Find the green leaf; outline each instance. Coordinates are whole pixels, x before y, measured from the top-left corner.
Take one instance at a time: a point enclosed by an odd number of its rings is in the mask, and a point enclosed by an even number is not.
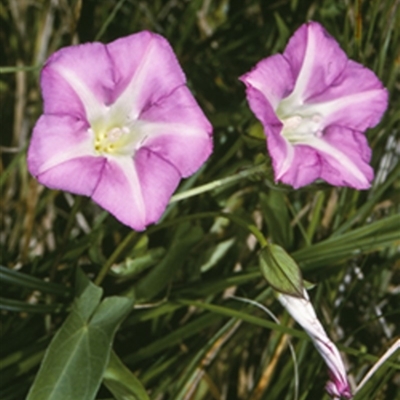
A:
[[[46,353],[40,369],[28,396],[27,400],[37,400],[94,399],[101,382],[104,371],[108,363],[111,346],[116,330],[122,321],[132,308],[133,300],[117,296],[105,298],[100,304],[102,289],[82,278],[83,273],[78,273],[77,283],[79,296],[74,303],[71,313],[53,339]]]
[[[41,291],[46,293],[50,293],[58,295],[62,295],[66,296],[70,294],[70,290],[65,286],[45,281],[21,272],[0,265],[0,282],[9,285],[14,285]]]
[[[291,29],[286,25],[284,20],[280,15],[278,12],[274,12],[274,16],[278,30],[279,30],[279,38],[283,46],[286,42],[290,35]]]
[[[213,318],[213,314],[218,314],[224,316],[237,318],[248,323],[279,332],[288,334],[301,339],[309,339],[308,335],[303,331],[285,326],[268,320],[264,317],[257,317],[250,314],[247,308],[238,309],[237,306],[227,307],[194,300],[179,300],[179,303],[196,307],[202,309],[210,311],[212,315],[204,315],[209,319]]]
[[[209,257],[207,261],[202,265],[200,269],[203,273],[207,271],[216,265],[226,254],[230,248],[231,248],[235,241],[235,238],[232,238],[221,242],[215,246],[210,249],[209,253]]]
[[[147,359],[162,351],[171,349],[172,347],[181,343],[186,339],[198,335],[200,331],[211,325],[220,319],[220,315],[209,315],[204,314],[192,321],[184,324],[170,333],[157,340],[155,340],[147,346],[141,348],[134,353],[124,357],[124,361],[129,364],[133,364],[138,365],[140,361]]]
[[[114,396],[116,400],[148,400],[149,398],[142,384],[122,362],[116,354],[112,351],[110,355],[110,360],[104,375],[104,380],[103,382]]]
[[[149,249],[146,254],[133,258],[128,257],[121,263],[113,265],[110,270],[110,273],[116,277],[124,280],[133,278],[148,268],[159,262],[162,257],[165,253],[165,249],[161,247],[157,247],[159,248]]]
[[[302,298],[303,296],[303,284],[301,272],[295,261],[286,253],[284,249],[279,246],[274,244],[271,244],[260,251],[260,265],[261,271],[264,277],[273,288],[279,292]]]
[[[1,174],[0,177],[0,189],[7,181],[7,180],[11,175],[14,170],[18,168],[20,161],[26,157],[26,154],[25,149],[24,151],[20,151],[12,160],[7,167],[7,168],[3,169]]]
[[[58,313],[63,309],[63,304],[59,303],[51,304],[31,304],[25,301],[11,299],[0,297],[0,310],[5,310],[15,312],[40,313]]]
[[[185,369],[180,376],[176,392],[171,395],[174,400],[183,400],[187,398],[193,386],[198,384],[205,372],[205,368],[208,367],[217,355],[221,348],[236,330],[240,324],[235,318],[232,318],[219,329],[201,348],[193,358],[190,363]]]
[[[333,236],[325,240],[311,246],[303,248],[293,253],[293,256],[297,262],[301,263],[303,271],[308,271],[321,266],[328,266],[333,263],[346,260],[348,258],[368,253],[386,248],[390,246],[395,246],[398,239],[398,228],[400,224],[400,215],[395,214],[388,217],[347,232],[339,236]]]
[[[39,70],[42,66],[40,65],[34,65],[32,66],[19,66],[15,67],[13,66],[7,67],[9,66],[4,67],[0,67],[0,74],[16,73],[21,71],[28,72]]]

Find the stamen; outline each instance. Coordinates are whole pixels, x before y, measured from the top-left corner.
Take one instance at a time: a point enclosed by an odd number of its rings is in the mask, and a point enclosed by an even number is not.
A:
[[[102,126],[98,126],[97,129],[89,128],[88,133],[92,134],[94,138],[94,148],[95,152],[99,155],[106,154],[111,154],[115,155],[128,154],[135,146],[131,146],[133,137],[131,134],[131,129],[127,126],[114,126],[110,129],[101,129]]]
[[[125,156],[132,157],[138,149],[149,133],[141,127],[143,126],[140,121],[133,121],[129,118],[123,118],[119,115],[108,115],[103,118],[93,122],[87,132],[92,135],[94,153],[98,156],[111,156],[116,157]]]

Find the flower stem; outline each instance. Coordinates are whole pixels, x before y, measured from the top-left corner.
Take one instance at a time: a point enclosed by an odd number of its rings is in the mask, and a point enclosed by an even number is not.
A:
[[[239,217],[235,215],[226,213],[220,213],[222,217],[225,217],[240,226],[248,230],[255,236],[259,243],[262,248],[267,247],[268,243],[261,231],[254,225],[252,224],[248,224],[246,221]]]
[[[35,65],[31,66],[15,66],[17,67],[12,66],[8,67],[9,66],[4,66],[0,67],[0,74],[14,73],[21,72],[29,72],[33,71],[38,70],[43,66],[41,65]]]
[[[261,164],[251,168],[246,169],[231,176],[222,179],[216,180],[189,190],[177,194],[171,197],[169,204],[188,198],[213,190],[220,187],[226,186],[234,182],[258,173],[265,172],[266,168],[265,164]]]
[[[101,284],[108,272],[111,267],[118,258],[129,244],[134,240],[137,235],[137,231],[131,231],[125,238],[122,242],[111,255],[101,269],[99,273],[94,282],[95,284],[99,286]]]

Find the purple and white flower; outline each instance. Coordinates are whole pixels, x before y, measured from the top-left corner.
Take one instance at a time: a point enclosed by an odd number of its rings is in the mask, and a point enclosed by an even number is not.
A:
[[[331,380],[327,383],[326,388],[327,392],[334,398],[340,398],[351,399],[352,395],[349,383],[348,382],[345,368],[342,359],[338,350],[334,343],[330,340],[316,315],[315,311],[309,298],[306,290],[304,289],[303,294],[303,298],[295,297],[290,295],[278,294],[278,299],[282,305],[290,314],[303,328],[311,338],[316,348],[324,360],[328,367]]]
[[[184,74],[169,43],[159,35],[144,31],[115,41],[106,45],[99,43],[90,43],[63,48],[50,57],[42,70],[41,83],[44,102],[44,113],[36,123],[28,152],[28,170],[44,185],[82,195],[89,196],[123,223],[137,230],[143,230],[148,225],[159,220],[181,178],[193,174],[206,161],[212,150],[212,128],[187,87]]]
[[[372,154],[363,131],[377,125],[387,107],[388,97],[387,91],[373,72],[360,64],[349,59],[337,43],[319,23],[310,22],[301,26],[291,38],[283,54],[277,54],[262,60],[250,71],[239,78],[245,83],[247,97],[250,107],[263,126],[267,140],[268,149],[271,156],[276,180],[291,185],[296,188],[306,185],[320,178],[333,185],[348,186],[358,189],[368,189],[373,178],[373,171],[369,163]]]

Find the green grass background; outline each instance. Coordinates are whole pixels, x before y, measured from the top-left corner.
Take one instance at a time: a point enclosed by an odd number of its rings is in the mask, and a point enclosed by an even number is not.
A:
[[[221,211],[232,213],[246,223],[256,224],[268,239],[284,247],[300,265],[305,278],[316,286],[309,292],[316,310],[328,333],[340,346],[353,389],[399,336],[400,272],[399,162],[400,96],[400,1],[324,0],[316,1],[294,0],[168,0],[162,1],[114,0],[9,0],[0,3],[1,222],[0,319],[0,399],[24,399],[35,378],[46,348],[67,318],[81,316],[79,307],[86,303],[73,302],[74,294],[82,293],[76,285],[77,280],[96,296],[107,298],[106,310],[120,310],[122,323],[117,318],[105,342],[114,349],[110,360],[96,361],[92,357],[105,343],[89,338],[85,349],[76,345],[82,356],[75,369],[61,368],[69,389],[94,376],[93,365],[101,365],[100,378],[84,399],[146,399],[141,383],[151,399],[247,399],[254,400],[325,399],[326,368],[309,339],[281,308],[258,268],[258,246],[248,230],[218,215]],[[89,200],[41,187],[26,171],[26,150],[33,125],[43,110],[38,79],[41,66],[47,57],[62,46],[94,40],[105,42],[145,29],[160,33],[170,41],[187,76],[189,86],[214,127],[214,153],[199,173],[184,181],[161,222],[140,234],[129,230]],[[316,183],[297,191],[275,184],[260,125],[249,110],[239,77],[262,58],[283,50],[292,33],[307,20],[319,21],[333,35],[351,58],[373,69],[390,92],[389,108],[379,125],[366,133],[373,152],[372,165],[377,176],[371,189],[363,192]],[[400,365],[398,352],[380,366],[363,387],[355,399],[394,400],[400,391]],[[280,326],[260,309],[231,296],[255,300],[269,309],[280,320]],[[30,394],[30,399],[75,399],[62,388],[50,396]],[[189,198],[186,191],[216,181],[215,188]],[[78,268],[103,289],[102,293],[75,275]],[[117,302],[125,295],[136,299],[126,314]],[[51,385],[56,369],[49,369],[39,386]],[[46,357],[55,363],[62,353],[58,347]],[[288,345],[292,344],[297,360],[292,358]],[[61,335],[61,348],[69,338]]]

